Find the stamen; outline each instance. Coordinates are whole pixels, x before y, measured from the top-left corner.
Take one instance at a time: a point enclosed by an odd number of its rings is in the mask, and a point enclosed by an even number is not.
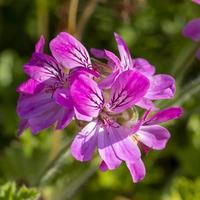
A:
[[[138,135],[135,134],[131,136],[131,139],[138,144],[140,141]]]

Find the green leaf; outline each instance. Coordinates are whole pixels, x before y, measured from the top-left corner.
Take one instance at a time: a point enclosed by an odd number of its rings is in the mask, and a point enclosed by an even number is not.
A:
[[[36,189],[29,189],[24,186],[20,188],[16,195],[16,199],[19,200],[34,200],[38,199],[39,195],[39,194]]]
[[[14,200],[14,195],[16,191],[16,187],[15,183],[11,182],[7,182],[9,183],[5,183],[4,185],[0,186],[0,200]]]
[[[16,184],[13,182],[8,182],[0,186],[0,200],[38,200],[39,196],[39,192],[35,189],[31,188],[26,188],[28,187],[22,186],[21,188],[17,189]]]
[[[191,180],[185,177],[176,177],[172,182],[172,184],[170,184],[170,187],[166,193],[164,194],[162,199],[165,200],[199,200],[200,198],[200,179],[198,178],[194,181]]]
[[[22,136],[20,141],[13,141],[5,150],[0,159],[0,172],[2,175],[1,179],[10,180],[18,180],[18,181],[22,180],[26,183],[30,184],[31,185],[36,179],[40,172],[42,167],[47,159],[49,155],[50,150],[51,138],[44,134],[41,134],[37,137],[33,137],[28,130]]]

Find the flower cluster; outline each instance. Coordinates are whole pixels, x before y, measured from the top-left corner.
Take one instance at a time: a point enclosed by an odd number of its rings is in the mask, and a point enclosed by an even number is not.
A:
[[[51,126],[55,125],[57,129],[64,129],[73,119],[80,125],[82,129],[74,138],[71,147],[71,152],[74,158],[80,161],[87,161],[91,160],[96,148],[101,159],[99,168],[103,171],[116,169],[124,161],[131,174],[134,183],[143,179],[145,175],[145,167],[141,157],[141,151],[146,153],[153,149],[158,150],[165,148],[166,144],[170,137],[168,130],[158,124],[180,117],[183,110],[179,107],[169,107],[163,110],[159,110],[155,105],[155,100],[168,99],[173,98],[175,91],[175,81],[170,75],[162,74],[156,74],[155,69],[148,61],[142,58],[132,58],[127,46],[124,41],[118,34],[114,33],[118,48],[120,57],[119,59],[113,52],[106,50],[91,49],[91,53],[95,58],[91,59],[85,47],[70,34],[63,32],[55,37],[50,43],[50,48],[52,55],[45,54],[43,50],[45,42],[42,36],[36,45],[34,53],[29,61],[24,66],[24,72],[29,76],[28,80],[20,85],[17,89],[20,95],[17,106],[17,112],[21,120],[19,126],[18,135],[21,135],[24,129],[30,128],[33,134],[36,134],[42,130]]]

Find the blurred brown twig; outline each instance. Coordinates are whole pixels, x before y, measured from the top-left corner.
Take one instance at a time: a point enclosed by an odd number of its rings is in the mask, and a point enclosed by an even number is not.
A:
[[[69,10],[68,21],[68,25],[67,30],[70,34],[75,35],[76,35],[76,25],[77,13],[79,0],[71,0],[69,6]]]
[[[79,19],[79,21],[77,25],[77,37],[80,41],[81,40],[84,30],[88,22],[88,21],[94,12],[97,5],[99,1],[100,0],[90,0],[87,5],[86,5],[82,14]]]

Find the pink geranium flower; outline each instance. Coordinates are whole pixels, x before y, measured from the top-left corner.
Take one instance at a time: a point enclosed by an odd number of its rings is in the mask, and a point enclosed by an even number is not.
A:
[[[95,81],[84,75],[79,75],[74,81],[71,87],[71,94],[73,101],[73,103],[78,112],[93,119],[86,125],[81,132],[78,133],[73,142],[71,148],[72,155],[78,160],[82,161],[86,161],[90,160],[96,147],[98,148],[98,151],[103,162],[100,167],[102,170],[106,167],[111,170],[115,169],[120,165],[122,161],[125,161],[131,173],[134,182],[141,180],[145,174],[143,162],[141,160],[141,155],[136,143],[129,136],[133,133],[132,129],[121,125],[115,120],[116,116],[130,108],[143,98],[149,87],[149,81],[145,76],[138,72],[132,70],[128,70],[121,73],[116,79],[111,88],[110,94],[105,93],[100,89]]]
[[[171,135],[167,129],[159,125],[160,123],[175,119],[182,115],[182,109],[178,107],[170,107],[152,114],[156,109],[152,100],[168,99],[173,97],[175,92],[175,81],[171,76],[163,74],[155,74],[155,68],[149,62],[142,58],[132,58],[127,46],[122,38],[115,33],[115,37],[120,55],[120,59],[113,53],[107,50],[102,51],[96,49],[92,49],[92,53],[99,58],[107,59],[107,65],[96,60],[92,64],[88,53],[84,46],[72,36],[67,33],[62,32],[55,37],[50,43],[50,48],[52,55],[45,54],[43,50],[45,43],[43,35],[35,46],[35,51],[32,55],[31,59],[24,65],[24,72],[28,75],[29,79],[20,85],[17,89],[20,95],[17,106],[17,113],[20,117],[20,121],[18,135],[22,133],[24,129],[30,128],[33,134],[39,133],[38,132],[53,125],[58,129],[63,129],[75,118],[77,123],[84,121],[85,126],[75,137],[71,146],[71,153],[78,161],[87,161],[91,160],[96,148],[102,160],[99,167],[102,171],[115,169],[124,161],[132,176],[133,182],[137,182],[143,179],[145,175],[145,167],[141,157],[140,147],[147,153],[152,149],[159,150],[164,149]],[[197,42],[200,38],[198,30],[199,22],[193,21],[184,29],[184,34]],[[137,119],[139,115],[134,106],[138,106],[147,110],[141,119]]]
[[[79,69],[83,73],[91,74],[89,76],[96,76],[97,74],[92,70],[90,58],[86,49],[82,44],[69,34],[62,32],[50,42],[50,48],[53,56],[50,56],[42,52],[45,44],[43,35],[35,46],[35,51],[28,63],[24,65],[24,71],[30,78],[29,80],[21,84],[16,90],[21,94],[17,106],[17,112],[21,119],[18,132],[18,136],[22,133],[24,129],[29,127],[34,135],[43,129],[44,129],[56,123],[56,129],[64,129],[71,121],[74,115],[74,110],[69,90],[70,85],[70,81]],[[71,73],[66,73],[66,69],[71,69]]]
[[[123,39],[117,34],[115,32],[115,39],[117,43],[118,49],[120,55],[120,59],[113,53],[107,50],[102,51],[102,50],[95,49],[91,49],[91,53],[98,58],[102,58],[107,60],[108,62],[108,67],[112,68],[112,73],[109,75],[104,79],[99,84],[101,88],[110,88],[121,72],[128,70],[134,70],[140,72],[148,78],[150,82],[150,86],[146,94],[137,104],[139,106],[146,109],[155,109],[155,107],[152,101],[152,100],[169,99],[173,97],[175,92],[175,82],[173,78],[169,75],[163,74],[155,74],[155,68],[149,62],[142,58],[136,58],[132,59],[131,55],[127,46]]]

